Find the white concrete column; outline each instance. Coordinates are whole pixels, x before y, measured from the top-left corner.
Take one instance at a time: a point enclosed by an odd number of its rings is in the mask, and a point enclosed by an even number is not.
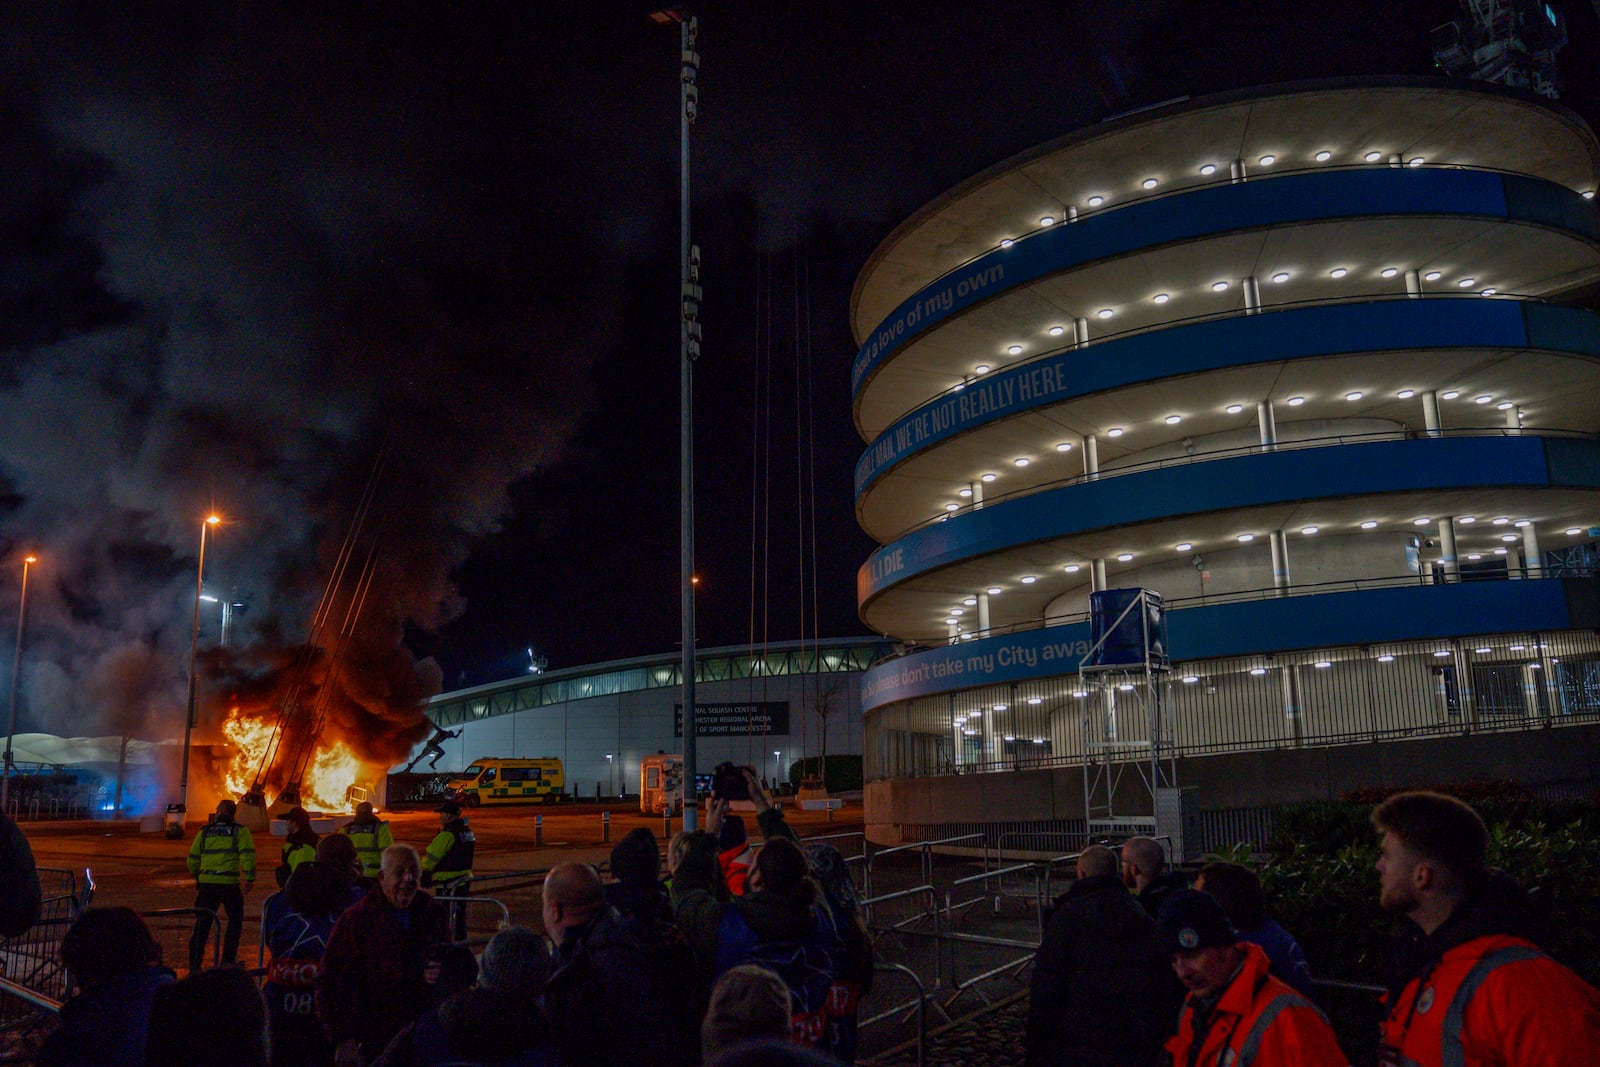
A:
[[[1107,587],[1107,581],[1106,566],[1104,558],[1094,558],[1091,562],[1091,591],[1104,591]]]
[[[1421,294],[1421,280],[1419,271],[1415,269],[1411,269],[1406,271],[1404,276],[1407,294],[1413,298],[1419,298]]]
[[[1080,317],[1074,319],[1075,346],[1079,348],[1086,347],[1090,343],[1089,332],[1089,319]]]
[[[1086,481],[1098,480],[1099,470],[1100,470],[1098,456],[1097,437],[1093,434],[1084,436],[1083,441],[1084,472]]]
[[[1436,438],[1442,436],[1442,427],[1440,417],[1437,390],[1429,390],[1422,394],[1422,402],[1425,428],[1427,436]]]
[[[1290,727],[1294,745],[1298,748],[1303,741],[1303,709],[1296,664],[1285,664],[1280,669],[1284,713]]]
[[[1522,413],[1520,407],[1515,405],[1505,411],[1505,425],[1508,430],[1520,435],[1522,424]]]
[[[1446,582],[1456,582],[1460,580],[1455,533],[1453,525],[1453,516],[1443,516],[1439,521],[1439,535],[1442,564]]]
[[[1273,451],[1277,442],[1277,435],[1273,402],[1269,399],[1258,402],[1258,422],[1260,434],[1260,441],[1264,451]]]
[[[948,643],[953,645],[958,644],[960,640],[959,629],[959,624],[955,622],[947,622]]]
[[[1244,297],[1246,315],[1252,315],[1259,314],[1261,307],[1260,289],[1258,279],[1252,274],[1242,279],[1242,286]]]
[[[1236,184],[1242,182],[1246,179],[1246,171],[1243,159],[1233,159],[1230,164],[1230,172],[1231,182]]]
[[[1522,554],[1518,548],[1507,545],[1506,562],[1508,577],[1513,580],[1522,579]]]
[[[1531,524],[1522,528],[1523,554],[1527,577],[1531,579],[1543,577],[1542,556],[1539,547],[1535,526]]]
[[[1398,154],[1391,154],[1388,159],[1388,166],[1395,168],[1399,168],[1404,166],[1404,161],[1402,156]]]
[[[1291,583],[1290,570],[1285,532],[1281,529],[1271,531],[1269,536],[1275,596],[1287,596]]]
[[[1067,221],[1074,222],[1078,220],[1078,209],[1074,206],[1069,206],[1067,209]]]
[[[979,592],[977,596],[978,628],[980,634],[986,634],[990,628],[989,594],[985,592]]]
[[[968,484],[971,491],[971,505],[973,509],[980,509],[983,505],[983,484],[981,479]]]

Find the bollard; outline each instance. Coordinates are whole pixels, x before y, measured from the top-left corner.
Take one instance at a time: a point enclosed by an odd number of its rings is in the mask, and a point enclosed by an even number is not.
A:
[[[670,805],[663,808],[662,816],[663,818],[663,826],[662,835],[664,839],[670,839],[672,835],[671,824],[671,819],[672,811]]]
[[[534,835],[534,841],[535,847],[542,847],[543,825],[543,814],[536,814],[535,818]]]
[[[602,843],[609,843],[611,839],[611,818],[609,810],[601,812],[602,830]]]
[[[834,822],[834,808],[831,803],[827,806],[826,813],[826,821],[830,823]]]

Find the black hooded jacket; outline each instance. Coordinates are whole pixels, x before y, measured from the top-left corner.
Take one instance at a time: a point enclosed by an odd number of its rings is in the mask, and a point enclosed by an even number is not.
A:
[[[1172,1031],[1179,1004],[1174,995],[1171,970],[1159,947],[1155,923],[1116,876],[1104,875],[1080,879],[1057,901],[1036,956],[1025,1035],[1026,1063],[1031,1067],[1047,1065],[1124,1065],[1142,1067],[1159,1062],[1163,1038]]]
[[[1493,935],[1515,936],[1539,944],[1538,925],[1527,893],[1519,883],[1500,870],[1491,870],[1481,886],[1451,913],[1449,918],[1430,935],[1408,922],[1393,946],[1387,984],[1392,1001],[1407,984],[1420,973],[1434,966],[1448,950],[1475,939]]]

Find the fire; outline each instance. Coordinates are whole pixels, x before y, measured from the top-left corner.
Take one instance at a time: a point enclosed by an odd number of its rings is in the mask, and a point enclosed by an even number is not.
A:
[[[348,789],[371,777],[370,770],[343,741],[319,738],[300,785],[300,803],[309,809],[331,812],[350,810]],[[274,725],[268,719],[247,717],[236,706],[222,725],[222,731],[235,750],[224,776],[224,784],[229,796],[241,796],[252,787],[274,740]],[[291,754],[281,751],[276,755],[280,761],[287,761]]]

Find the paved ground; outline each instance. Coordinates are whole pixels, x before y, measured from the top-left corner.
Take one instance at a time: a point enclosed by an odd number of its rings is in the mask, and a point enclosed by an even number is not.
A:
[[[1025,993],[1018,993],[985,1010],[960,1018],[955,1022],[930,1033],[925,1048],[925,1063],[933,1067],[1020,1067],[1024,1063],[1023,1034],[1028,1001]],[[877,1067],[914,1067],[918,1063],[915,1045],[908,1045],[879,1055],[869,1062]]]

